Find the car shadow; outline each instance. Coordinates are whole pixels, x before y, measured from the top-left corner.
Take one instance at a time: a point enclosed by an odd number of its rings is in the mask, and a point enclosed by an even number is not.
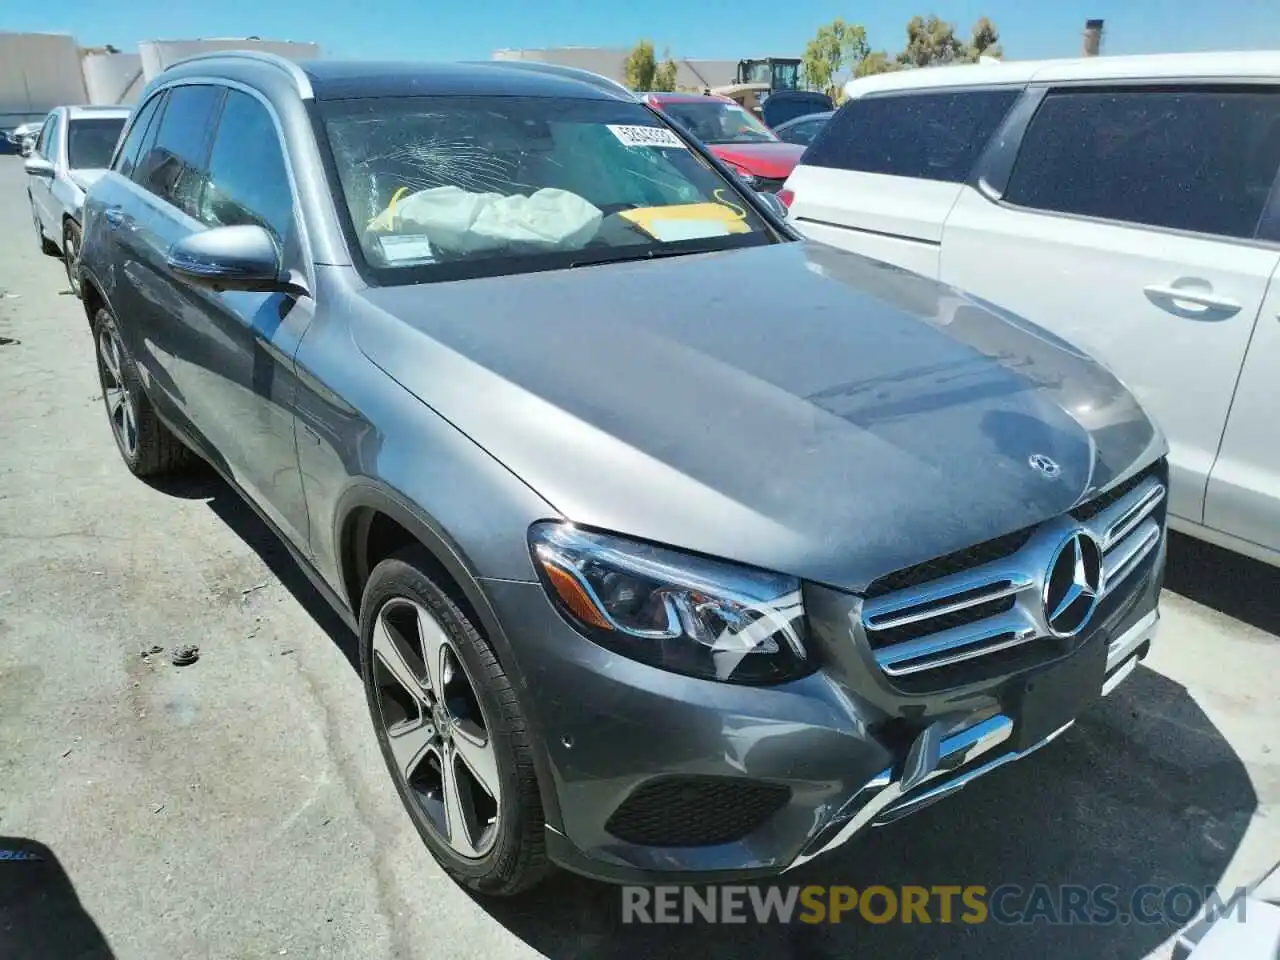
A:
[[[150,480],[150,485],[159,492],[182,499],[203,500],[211,511],[253,550],[273,574],[338,648],[358,674],[359,658],[357,638],[312,582],[280,538],[228,483],[207,463],[200,461],[180,473]]]
[[[780,884],[839,886],[984,886],[989,893],[1002,886],[1114,888],[1117,907],[1125,912],[1145,884],[1201,892],[1217,884],[1240,844],[1258,802],[1247,772],[1232,748],[1181,685],[1141,665],[1118,689],[1045,750],[986,776],[960,793],[895,824],[867,833],[844,848],[782,877]],[[1077,960],[1130,960],[1153,951],[1192,918],[1184,897],[1176,910],[1151,922],[1067,923],[962,922],[958,908],[951,923],[943,923],[934,904],[930,923],[871,923],[852,912],[838,924],[770,923],[655,925],[623,923],[619,889],[562,872],[527,895],[505,900],[477,899],[478,905],[531,947],[552,960],[653,960],[657,958],[763,960],[974,956],[990,960]],[[265,522],[210,468],[155,485],[171,495],[202,500],[249,545],[358,669],[354,637]],[[1170,589],[1205,563],[1230,570],[1231,555],[1201,560],[1181,539],[1171,552]],[[1266,620],[1247,602],[1227,610],[1232,616]],[[1229,586],[1226,601],[1200,600],[1220,609],[1234,601]],[[1158,895],[1142,902],[1148,911],[1161,905]]]
[[[1169,532],[1169,560],[1166,575],[1166,588],[1186,598],[1272,634],[1280,635],[1280,603],[1276,599],[1280,594],[1280,569],[1183,534]]]
[[[83,907],[68,875],[51,849],[45,845],[26,838],[0,836],[0,956],[8,960],[53,960],[58,957],[79,960],[111,960],[114,955],[96,923]]]
[[[1117,888],[1113,899],[1123,912],[1144,885],[1192,888],[1200,894],[1218,882],[1243,837],[1257,801],[1245,769],[1228,744],[1181,686],[1142,666],[1124,684],[1045,751],[992,773],[957,795],[896,824],[870,832],[841,850],[784,876],[782,884],[866,887],[981,885],[989,891],[1011,884],[1025,892],[1003,902],[1016,908],[1036,884]],[[507,902],[481,901],[481,905],[515,934],[551,960],[651,960],[658,957],[758,960],[972,956],[987,960],[1139,958],[1152,951],[1192,918],[1184,895],[1158,923],[1058,924],[962,923],[959,899],[952,923],[943,923],[934,899],[930,923],[869,923],[854,911],[837,924],[763,924],[648,926],[623,923],[620,891],[576,877],[561,876],[523,898]],[[1159,895],[1142,900],[1146,917],[1162,903]]]

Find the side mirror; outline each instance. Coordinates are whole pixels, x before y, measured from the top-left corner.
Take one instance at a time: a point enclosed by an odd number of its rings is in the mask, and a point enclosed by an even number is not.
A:
[[[774,193],[758,192],[758,196],[764,205],[769,208],[774,215],[780,219],[786,220],[789,212],[787,206]]]
[[[166,257],[167,266],[178,275],[195,284],[217,290],[230,290],[267,292],[285,289],[288,284],[281,275],[281,257],[275,241],[267,230],[258,225],[237,225],[213,228],[187,236],[173,244]]]
[[[52,178],[54,174],[54,165],[49,161],[38,156],[31,156],[29,144],[24,141],[23,148],[27,155],[24,165],[25,172],[30,176],[45,178]]]

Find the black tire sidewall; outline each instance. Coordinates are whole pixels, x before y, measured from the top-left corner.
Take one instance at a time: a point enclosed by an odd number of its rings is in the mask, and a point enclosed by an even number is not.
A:
[[[146,403],[139,376],[120,335],[115,319],[109,310],[101,307],[95,317],[93,327],[94,351],[108,424],[120,455],[131,471],[137,474],[141,466],[144,447],[142,433],[141,403]],[[101,338],[104,330],[110,330],[119,346],[121,374],[124,383],[120,384],[127,391],[135,413],[135,419],[139,435],[136,449],[131,456],[125,448],[112,420],[105,380],[107,374],[101,352]]]
[[[496,660],[487,642],[441,589],[414,565],[412,553],[385,560],[371,573],[361,605],[360,636],[360,666],[370,713],[382,756],[408,814],[431,853],[450,873],[476,887],[490,879],[501,880],[504,865],[516,857],[521,845],[520,830],[527,829],[525,811],[521,809],[514,751],[504,712],[496,696],[492,680]],[[489,852],[477,860],[464,859],[435,834],[398,773],[382,723],[372,673],[372,641],[375,618],[387,601],[399,596],[425,605],[445,630],[454,649],[462,659],[475,691],[496,753],[500,785],[498,837]],[[507,676],[497,667],[503,682]]]
[[[73,263],[68,252],[69,248],[67,239],[73,237],[75,241],[74,245],[77,255],[80,249],[81,237],[80,227],[72,222],[68,222],[64,228],[62,245],[63,253],[63,259],[66,270],[69,288],[77,297],[81,296],[81,288],[76,273],[76,267]]]

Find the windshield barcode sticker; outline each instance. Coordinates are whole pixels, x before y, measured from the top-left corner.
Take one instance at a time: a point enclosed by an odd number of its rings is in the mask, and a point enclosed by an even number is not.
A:
[[[608,129],[627,147],[652,147],[686,149],[686,145],[670,130],[664,127],[639,125],[623,125],[609,124]]]

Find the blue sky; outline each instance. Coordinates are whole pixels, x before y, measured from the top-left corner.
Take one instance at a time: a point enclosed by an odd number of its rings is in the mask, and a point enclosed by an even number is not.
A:
[[[577,45],[630,46],[643,36],[681,56],[716,58],[799,54],[818,26],[838,16],[865,25],[873,48],[900,49],[909,16],[933,12],[958,24],[965,35],[973,21],[984,14],[997,23],[1008,57],[1023,58],[1076,55],[1085,18],[1106,18],[1105,52],[1116,54],[1190,50],[1280,48],[1280,8],[1275,0],[942,0],[931,5],[907,0],[881,0],[866,4],[817,0],[596,0],[477,0],[473,3],[382,0],[357,5],[349,0],[156,0],[30,2],[14,1],[0,17],[0,30],[70,32],[84,45],[111,43],[130,51],[139,40],[248,35],[319,42],[325,55],[367,58],[458,59],[488,58],[495,48]]]

